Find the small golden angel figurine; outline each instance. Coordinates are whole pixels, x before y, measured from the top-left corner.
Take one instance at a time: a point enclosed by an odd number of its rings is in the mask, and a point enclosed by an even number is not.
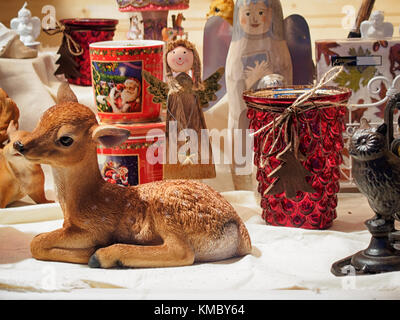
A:
[[[166,162],[164,166],[164,179],[171,179],[181,178],[188,179],[200,179],[215,178],[216,174],[212,153],[210,140],[204,115],[203,108],[207,107],[209,102],[216,99],[215,93],[221,88],[218,83],[224,72],[224,67],[220,68],[203,82],[201,78],[201,62],[195,46],[187,40],[180,39],[167,43],[166,65],[167,73],[167,84],[144,71],[143,76],[150,85],[148,91],[154,95],[153,102],[162,103],[167,107],[166,122]]]

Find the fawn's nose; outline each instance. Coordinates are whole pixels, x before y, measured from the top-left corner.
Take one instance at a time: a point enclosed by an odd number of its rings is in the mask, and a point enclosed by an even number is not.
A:
[[[20,141],[16,141],[16,143],[15,141],[13,145],[14,149],[16,149],[18,152],[23,153],[25,151],[24,146]]]

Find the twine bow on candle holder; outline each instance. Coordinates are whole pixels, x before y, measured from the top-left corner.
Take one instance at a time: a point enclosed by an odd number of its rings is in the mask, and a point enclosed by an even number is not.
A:
[[[311,185],[307,183],[305,177],[312,175],[309,171],[303,167],[300,161],[304,161],[305,157],[299,151],[300,142],[299,135],[299,123],[298,119],[300,115],[309,111],[323,109],[321,108],[343,107],[344,102],[320,101],[318,95],[318,91],[335,78],[343,71],[343,66],[338,66],[329,70],[316,85],[298,96],[294,102],[289,106],[285,107],[275,105],[261,106],[258,102],[246,101],[247,105],[254,108],[280,114],[264,126],[252,133],[251,136],[263,134],[263,142],[261,150],[265,150],[266,145],[272,136],[272,142],[267,154],[263,152],[259,160],[259,167],[264,168],[268,162],[270,157],[274,156],[281,161],[281,165],[268,174],[268,178],[277,178],[264,193],[268,195],[277,194],[285,191],[287,197],[292,198],[296,196],[297,191],[311,192],[315,192]],[[283,135],[286,146],[283,151],[274,149]]]
[[[63,33],[63,38],[62,42],[64,43],[65,42],[67,46],[69,53],[74,56],[78,56],[82,55],[84,51],[81,47],[72,37],[69,33],[69,28],[62,24],[58,21],[56,21],[56,28],[52,29],[43,29],[43,31],[47,34],[51,36],[55,35],[59,33]]]
[[[43,29],[45,33],[51,36],[61,33],[63,34],[62,42],[57,52],[60,55],[56,63],[58,66],[57,70],[54,73],[54,75],[64,75],[68,79],[77,79],[82,76],[80,69],[79,61],[84,52],[83,48],[75,41],[71,35],[71,28],[57,21],[55,23],[56,27],[53,29]]]
[[[297,98],[290,106],[285,108],[282,113],[271,122],[250,134],[251,136],[255,136],[261,133],[267,134],[263,147],[265,147],[265,144],[268,138],[271,133],[275,135],[275,129],[278,128],[281,134],[283,129],[285,133],[285,142],[287,143],[294,142],[294,147],[298,148],[298,140],[297,128],[293,128],[293,119],[297,120],[299,115],[309,111],[322,108],[343,106],[343,103],[337,103],[329,101],[320,101],[316,102],[310,99],[314,97],[317,93],[317,91],[336,78],[343,70],[343,66],[338,66],[329,70],[314,87],[300,95]],[[281,112],[283,107],[268,106],[268,111],[275,112]],[[277,143],[280,135],[278,134],[274,139],[270,150],[273,150]],[[247,102],[247,105],[259,108],[256,103],[251,102]],[[269,157],[274,155],[278,152],[271,152],[265,157]],[[297,159],[297,150],[295,150],[296,156]],[[290,133],[287,129],[290,128]]]

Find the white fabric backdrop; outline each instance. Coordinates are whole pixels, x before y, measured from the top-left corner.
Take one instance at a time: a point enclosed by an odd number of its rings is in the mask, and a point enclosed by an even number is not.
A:
[[[369,276],[337,278],[330,273],[331,263],[365,248],[369,242],[369,234],[362,223],[373,215],[365,199],[359,194],[339,194],[338,217],[330,230],[308,230],[267,226],[261,218],[261,211],[254,193],[250,191],[232,191],[232,183],[227,167],[217,166],[217,179],[206,181],[224,194],[244,220],[249,231],[253,245],[253,253],[241,258],[212,263],[203,263],[181,268],[107,270],[91,269],[84,265],[38,261],[30,257],[29,242],[34,235],[62,227],[62,212],[57,204],[29,205],[29,199],[24,203],[18,203],[7,209],[0,209],[0,299],[196,299],[373,299],[400,299],[400,272]],[[54,98],[59,82],[53,75],[55,55],[44,54],[33,60],[12,60],[0,59],[0,86],[15,100],[21,111],[21,129],[32,130],[43,111],[54,104]],[[206,114],[208,128],[226,128],[227,105],[224,98]],[[82,103],[94,108],[92,93],[90,87],[71,87]],[[45,166],[48,197],[54,198],[50,171]]]

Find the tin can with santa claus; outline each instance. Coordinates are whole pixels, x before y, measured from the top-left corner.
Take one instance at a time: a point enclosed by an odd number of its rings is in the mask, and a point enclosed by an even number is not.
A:
[[[114,123],[127,124],[137,122],[157,121],[160,116],[160,103],[153,103],[153,96],[146,91],[149,85],[142,76],[143,69],[159,79],[163,81],[163,52],[164,42],[152,40],[124,40],[122,41],[108,41],[92,43],[89,45],[92,75],[92,83],[95,101],[97,108],[100,121],[104,123]]]
[[[129,138],[124,143],[119,146],[111,148],[107,148],[99,144],[97,148],[98,161],[100,170],[103,177],[107,182],[123,186],[132,186],[160,180],[163,180],[163,159],[165,144],[165,122],[151,122],[149,123],[140,123],[128,125],[116,125],[116,126],[130,130],[131,134]]]

